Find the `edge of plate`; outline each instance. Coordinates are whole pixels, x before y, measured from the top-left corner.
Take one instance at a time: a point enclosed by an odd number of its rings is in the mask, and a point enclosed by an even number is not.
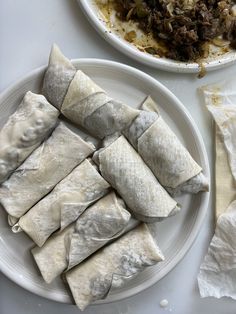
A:
[[[190,114],[184,106],[170,90],[158,81],[147,74],[130,66],[116,62],[100,59],[82,58],[80,59],[73,59],[72,62],[78,65],[81,63],[95,65],[114,67],[121,70],[131,73],[137,77],[141,77],[146,80],[150,81],[166,94],[170,98],[174,101],[182,113],[184,114],[186,122],[191,126],[198,150],[201,152],[201,164],[205,174],[210,179],[210,172],[208,159],[204,143],[200,132]],[[146,281],[142,286],[130,289],[129,293],[124,294],[124,292],[120,292],[115,295],[111,295],[108,300],[102,300],[96,302],[92,305],[109,303],[127,298],[137,294],[142,291],[150,287],[156,283],[171,271],[183,258],[193,244],[201,228],[203,220],[207,211],[210,193],[204,193],[203,191],[201,205],[199,208],[198,215],[192,231],[189,238],[185,241],[181,251],[175,257],[165,268],[165,269],[159,272],[158,278],[154,277]],[[69,303],[69,297],[65,295],[65,298],[57,295],[49,289],[39,291],[37,285],[32,286],[32,285],[25,282],[19,281],[15,278],[9,268],[1,264],[0,265],[0,271],[19,286],[42,297],[55,301],[63,303]],[[0,95],[0,104],[7,94],[14,91],[20,83],[22,84],[34,75],[41,74],[46,68],[46,66],[41,66],[22,77],[12,84],[4,91]]]
[[[148,54],[143,53],[130,44],[126,42],[113,33],[108,31],[108,30],[91,8],[91,4],[86,0],[77,0],[77,1],[88,20],[94,28],[105,40],[122,53],[133,59],[146,65],[154,67],[163,70],[171,72],[184,73],[199,73],[201,69],[197,63],[190,63],[180,62],[168,59],[161,58],[157,58]],[[217,70],[225,66],[228,66],[236,62],[236,52],[225,56],[220,60],[215,60],[203,63],[203,64],[207,71]]]

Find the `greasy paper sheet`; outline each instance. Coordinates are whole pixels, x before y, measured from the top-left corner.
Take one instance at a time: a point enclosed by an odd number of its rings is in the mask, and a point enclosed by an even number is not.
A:
[[[224,213],[232,201],[236,199],[236,192],[234,180],[233,176],[231,172],[230,167],[228,160],[227,152],[226,152],[223,139],[219,129],[216,125],[215,128],[215,187],[216,191],[215,202],[215,209],[216,221],[220,214]]]
[[[219,298],[226,296],[236,299],[236,190],[235,186],[236,172],[236,79],[231,81],[219,83],[202,88],[208,110],[210,111],[216,123],[215,133],[216,161],[215,169],[216,191],[216,213],[217,221],[215,234],[211,242],[206,256],[200,268],[200,272],[198,276],[198,283],[201,296],[204,297],[212,296]]]
[[[210,244],[210,246],[203,262],[200,267],[200,272],[198,276],[198,283],[201,297],[214,296],[212,297],[220,298],[225,296],[230,297],[236,300],[236,201],[232,202],[227,211],[218,217],[215,234]]]

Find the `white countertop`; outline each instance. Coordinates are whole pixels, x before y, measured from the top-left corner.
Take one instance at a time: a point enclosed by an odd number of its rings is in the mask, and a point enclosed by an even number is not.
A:
[[[83,15],[75,0],[0,0],[0,92],[31,70],[47,63],[51,44],[55,41],[69,58],[86,57],[108,59],[128,64],[138,68],[153,76],[175,93],[191,113],[203,136],[211,166],[213,148],[211,119],[197,95],[196,87],[231,76],[236,72],[236,65],[208,74],[201,80],[197,79],[195,75],[184,75],[165,72],[153,69],[138,63],[121,54],[104,41],[94,30]],[[214,208],[211,201],[208,212],[198,237],[191,249],[180,263],[164,278],[152,287],[137,295],[122,301],[105,305],[90,307],[84,312],[90,314],[156,314],[170,312],[176,314],[236,314],[236,304],[232,299],[224,298],[219,300],[211,298],[204,299],[200,298],[196,279],[201,261],[205,253],[213,233],[213,214]],[[0,273],[0,314],[40,314],[44,313],[57,314],[68,313],[66,314],[80,313],[76,306],[57,303],[37,296],[19,287]],[[159,302],[164,298],[169,300],[169,306],[165,309],[160,308]]]

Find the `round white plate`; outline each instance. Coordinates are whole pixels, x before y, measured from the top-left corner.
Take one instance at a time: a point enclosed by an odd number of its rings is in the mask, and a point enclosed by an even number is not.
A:
[[[198,64],[193,62],[185,63],[187,62],[181,62],[165,58],[158,58],[147,53],[143,52],[139,50],[133,45],[125,40],[120,36],[116,33],[109,29],[106,24],[101,17],[99,10],[94,0],[77,0],[80,6],[90,22],[99,33],[111,44],[117,49],[134,59],[147,65],[164,70],[174,72],[192,73],[196,73],[200,71],[200,68]],[[236,51],[232,51],[217,57],[215,56],[203,63],[206,70],[209,71],[218,69],[224,66],[229,65],[236,61]]]
[[[112,96],[136,108],[146,95],[150,95],[159,104],[162,114],[181,139],[195,159],[202,167],[205,175],[209,178],[209,169],[207,156],[201,136],[194,122],[185,108],[175,96],[166,88],[153,78],[138,70],[128,66],[109,61],[92,59],[73,60],[74,65],[85,72]],[[209,193],[200,193],[196,195],[185,195],[178,198],[179,203],[183,205],[180,213],[161,222],[149,226],[165,256],[165,261],[147,269],[130,282],[122,289],[111,293],[106,300],[101,302],[108,302],[118,300],[135,294],[154,284],[170,271],[182,258],[191,246],[199,231],[208,206]],[[13,234],[7,223],[7,216],[4,210],[0,207],[0,270],[19,285],[41,296],[61,302],[72,302],[71,297],[60,278],[48,286],[42,279],[30,253],[30,249],[33,245],[32,241],[24,234]],[[40,91],[45,66],[32,72],[0,95],[0,116],[7,118],[17,107],[25,93],[29,90],[36,92]]]

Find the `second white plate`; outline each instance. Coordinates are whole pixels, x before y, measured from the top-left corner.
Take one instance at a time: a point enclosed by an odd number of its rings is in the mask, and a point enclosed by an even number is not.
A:
[[[85,72],[113,97],[119,99],[136,108],[146,95],[150,95],[159,104],[162,114],[186,146],[194,158],[202,167],[205,175],[209,178],[209,169],[207,156],[201,136],[194,122],[183,105],[168,89],[151,77],[140,71],[125,65],[109,61],[92,59],[73,60],[74,65]],[[182,206],[180,213],[164,221],[150,225],[151,230],[165,256],[165,261],[147,269],[130,282],[122,289],[115,291],[109,295],[107,299],[97,303],[119,300],[137,293],[154,284],[169,272],[182,258],[191,246],[199,231],[208,206],[209,193],[200,193],[196,195],[185,195],[177,199]],[[30,249],[33,245],[32,241],[24,234],[13,234],[7,223],[7,216],[4,210],[0,207],[0,270],[19,285],[41,296],[61,302],[72,302],[70,295],[62,281],[58,279],[50,285],[46,284],[41,277],[30,253]],[[34,71],[4,92],[0,97],[0,116],[6,119],[18,106],[26,91],[40,92],[45,67]]]
[[[164,70],[173,72],[194,73],[200,72],[201,69],[198,63],[192,62],[182,62],[169,59],[165,58],[158,58],[147,53],[141,51],[131,43],[122,38],[119,32],[113,30],[117,27],[111,28],[107,28],[107,23],[103,20],[102,16],[99,11],[98,7],[95,0],[77,0],[80,6],[91,23],[94,26],[95,30],[99,32],[101,36],[117,49],[134,59],[147,65]],[[234,63],[236,60],[236,51],[230,51],[225,53],[220,53],[220,56],[215,55],[207,59],[202,61],[202,63],[207,71],[215,70],[230,64]]]

